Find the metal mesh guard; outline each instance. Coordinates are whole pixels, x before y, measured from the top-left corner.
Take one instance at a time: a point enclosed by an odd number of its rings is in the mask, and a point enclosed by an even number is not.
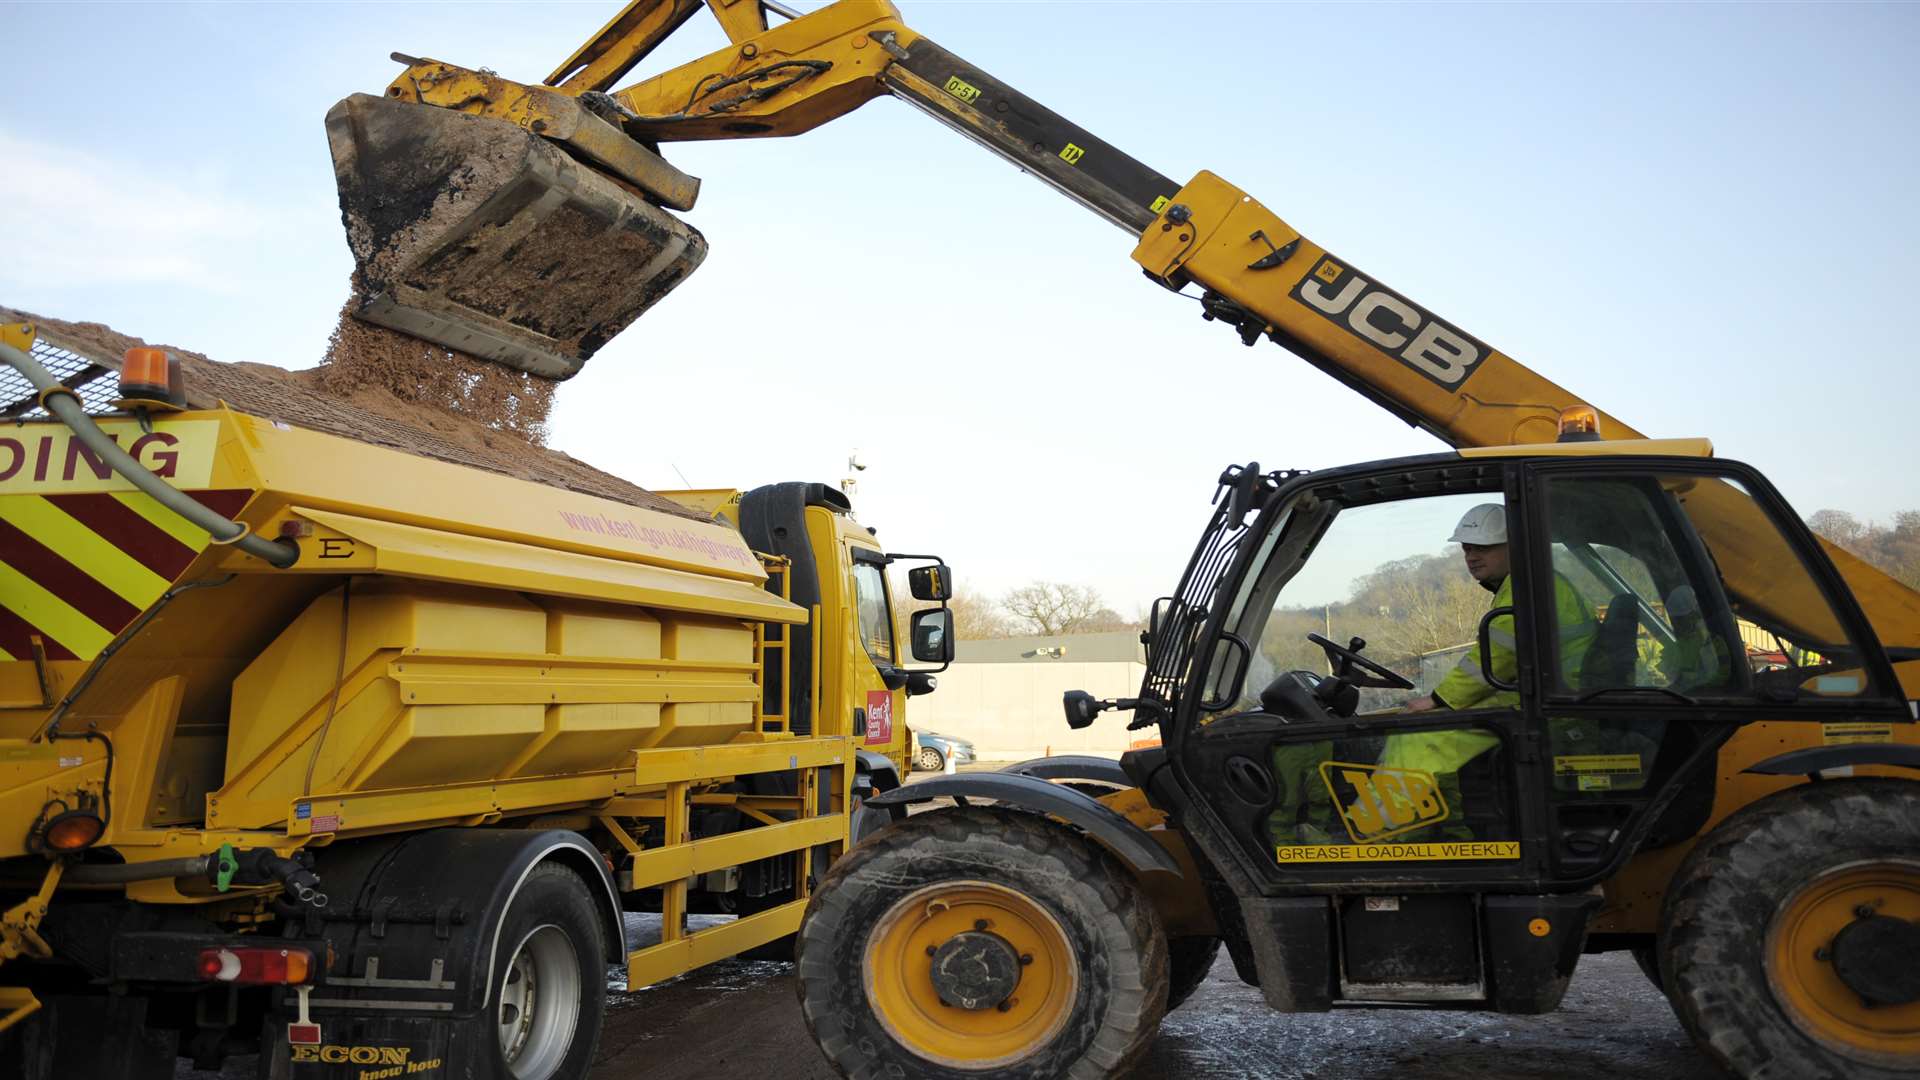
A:
[[[58,380],[76,391],[88,415],[100,415],[114,412],[112,403],[118,398],[117,372],[114,368],[43,340],[36,340],[31,350],[34,357]],[[49,415],[38,403],[38,396],[25,377],[9,365],[0,365],[0,420],[17,421],[48,419]]]

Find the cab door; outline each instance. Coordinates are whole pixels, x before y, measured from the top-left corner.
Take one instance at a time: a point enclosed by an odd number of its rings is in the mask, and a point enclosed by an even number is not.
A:
[[[1533,692],[1519,676],[1540,665],[1529,579],[1508,571],[1479,581],[1450,540],[1462,518],[1491,506],[1508,520],[1508,547],[1522,565],[1528,544],[1516,470],[1499,463],[1464,467],[1453,458],[1424,469],[1396,468],[1389,482],[1364,474],[1282,490],[1258,544],[1226,591],[1231,606],[1200,687],[1186,695],[1196,712],[1177,734],[1176,760],[1205,832],[1270,895],[1345,891],[1358,881],[1387,890],[1535,892],[1548,869],[1538,842],[1541,824],[1524,775],[1535,768],[1539,717]],[[1474,666],[1483,622],[1507,659],[1496,674],[1512,689],[1456,694],[1446,707],[1407,713],[1408,704],[1429,697],[1455,672]],[[1341,661],[1307,639],[1310,633],[1357,652],[1386,675],[1335,679]],[[1478,969],[1469,933],[1462,968]]]
[[[1792,512],[1758,473],[1732,462],[1662,459],[1594,460],[1532,462],[1524,473],[1534,544],[1527,572],[1537,598],[1552,584],[1596,614],[1591,633],[1575,637],[1543,610],[1535,619],[1542,662],[1534,672],[1544,767],[1532,781],[1545,824],[1547,868],[1555,888],[1580,887],[1606,876],[1631,852],[1685,839],[1706,823],[1714,800],[1717,751],[1740,727],[1761,721],[1869,725],[1906,720],[1906,706],[1887,660],[1834,569]],[[1742,593],[1731,590],[1722,574],[1736,581],[1765,583]]]
[[[857,746],[892,758],[901,776],[906,775],[906,759],[910,751],[906,726],[901,721],[907,678],[900,666],[887,572],[888,560],[883,552],[849,537],[843,539],[851,587],[851,618],[845,630],[851,639],[848,651],[854,719],[852,733]]]

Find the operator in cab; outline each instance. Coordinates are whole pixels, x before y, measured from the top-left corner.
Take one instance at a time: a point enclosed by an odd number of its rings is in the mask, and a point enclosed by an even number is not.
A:
[[[1518,693],[1490,685],[1486,673],[1511,686],[1517,675],[1515,624],[1511,612],[1493,618],[1485,639],[1488,655],[1481,656],[1481,643],[1475,642],[1429,694],[1409,701],[1403,708],[1407,713],[1519,706]],[[1449,540],[1461,544],[1466,569],[1492,596],[1491,608],[1512,607],[1514,600],[1505,506],[1488,502],[1471,508],[1460,520]],[[1444,792],[1462,765],[1499,743],[1491,732],[1468,728],[1402,733],[1389,736],[1380,763],[1384,766],[1424,770],[1439,778]],[[1566,685],[1579,685],[1579,667],[1598,628],[1593,610],[1569,582],[1555,574],[1555,602]]]
[[[1495,617],[1486,635],[1490,656],[1482,657],[1479,642],[1474,643],[1429,695],[1410,700],[1404,707],[1405,712],[1518,705],[1518,694],[1491,686],[1483,672],[1490,671],[1497,680],[1510,684],[1515,681],[1517,669],[1514,621],[1510,613]],[[1488,503],[1473,507],[1462,518],[1448,540],[1460,544],[1468,573],[1493,596],[1491,608],[1512,607],[1513,593],[1505,508],[1502,504]],[[1593,610],[1570,583],[1556,573],[1556,612],[1559,624],[1560,654],[1566,658],[1565,685],[1578,685],[1579,665],[1598,627]]]

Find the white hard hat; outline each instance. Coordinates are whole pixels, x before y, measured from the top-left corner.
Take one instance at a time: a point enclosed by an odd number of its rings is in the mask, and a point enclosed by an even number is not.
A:
[[[1507,543],[1506,515],[1504,505],[1489,503],[1473,507],[1462,517],[1450,538],[1451,542],[1487,546]]]

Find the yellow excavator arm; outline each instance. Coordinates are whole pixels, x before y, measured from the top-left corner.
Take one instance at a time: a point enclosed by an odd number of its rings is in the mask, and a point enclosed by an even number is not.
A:
[[[1202,315],[1232,327],[1249,346],[1266,336],[1388,411],[1457,448],[1553,441],[1562,409],[1588,402],[1318,245],[1242,190],[1205,170],[1181,186],[910,29],[884,0],[843,0],[803,15],[763,0],[634,0],[536,88],[450,64],[399,57],[409,68],[386,89],[387,102],[426,105],[508,123],[562,145],[663,207],[690,209],[698,185],[656,156],[658,145],[675,141],[787,136],[803,133],[885,94],[897,97],[1032,174],[1137,238],[1133,258],[1154,281],[1175,292],[1198,288]],[[1920,594],[1832,545],[1827,547],[1887,647],[1920,648]],[[704,5],[712,11],[730,40],[728,47],[625,88],[609,89]],[[433,315],[390,322],[414,333],[463,318],[444,306]],[[1609,439],[1644,437],[1623,419],[1601,412],[1600,425]],[[1920,660],[1899,665],[1910,697],[1920,698]],[[505,230],[517,236],[534,227],[516,218]],[[562,358],[576,369],[592,348]],[[470,245],[471,226],[448,232]],[[384,312],[407,305],[388,296]],[[650,304],[663,289],[641,289]],[[666,270],[676,281],[692,268]],[[609,335],[587,334],[594,348]],[[786,21],[768,26],[769,10]]]

